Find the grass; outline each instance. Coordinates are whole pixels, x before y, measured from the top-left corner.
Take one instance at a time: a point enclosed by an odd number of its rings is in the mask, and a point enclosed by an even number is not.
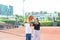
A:
[[[0,23],[4,23],[6,22],[0,21]]]

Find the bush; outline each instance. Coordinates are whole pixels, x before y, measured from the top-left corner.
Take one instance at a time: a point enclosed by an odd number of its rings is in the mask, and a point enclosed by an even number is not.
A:
[[[2,20],[3,22],[11,24],[15,24],[15,21],[13,20]]]
[[[4,23],[3,24],[6,22],[0,21],[0,23]]]
[[[44,22],[40,22],[41,26],[53,26],[53,22],[51,21],[46,22],[48,21],[42,21]]]
[[[60,26],[60,20],[57,20],[57,25]]]
[[[58,20],[60,20],[60,17],[55,18]]]
[[[40,22],[41,26],[53,26],[53,21],[42,21]],[[57,26],[60,26],[60,20],[55,21],[57,22]]]

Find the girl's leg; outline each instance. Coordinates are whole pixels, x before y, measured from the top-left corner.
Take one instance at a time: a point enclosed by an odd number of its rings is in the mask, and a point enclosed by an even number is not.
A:
[[[40,40],[40,30],[37,30],[37,40]]]
[[[36,40],[37,34],[36,36],[37,33],[35,29],[34,31],[34,35],[33,40]]]
[[[26,40],[31,40],[31,34],[26,34]]]
[[[31,40],[31,34],[29,34],[29,40]]]
[[[26,40],[28,40],[28,34],[26,34]]]

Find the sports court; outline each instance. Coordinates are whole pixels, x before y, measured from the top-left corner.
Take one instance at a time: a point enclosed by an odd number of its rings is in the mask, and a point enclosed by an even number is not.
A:
[[[0,40],[25,40],[25,27],[19,27],[21,28],[10,29],[4,30],[0,30]],[[41,35],[40,33],[41,37],[40,35],[41,39],[42,40],[60,40],[60,27],[53,27],[47,26],[49,27],[41,27]],[[33,31],[33,26],[32,29]]]

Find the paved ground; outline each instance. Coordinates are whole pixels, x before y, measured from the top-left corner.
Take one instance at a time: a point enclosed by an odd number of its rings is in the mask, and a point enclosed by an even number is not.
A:
[[[46,28],[42,27],[44,28],[41,28],[41,40],[60,40],[60,28],[55,27],[54,29],[54,27],[50,27]]]
[[[22,31],[22,29],[25,30],[24,28],[17,28],[15,29],[4,30],[1,30],[0,32],[1,36],[0,34],[0,40],[25,40],[25,31]]]
[[[25,28],[23,27],[19,28],[13,29],[1,30],[0,31],[0,40],[25,40]],[[42,40],[60,40],[60,28],[58,27],[41,27],[41,35],[40,33],[41,37],[40,35],[41,39]],[[32,29],[33,31],[33,28]]]

